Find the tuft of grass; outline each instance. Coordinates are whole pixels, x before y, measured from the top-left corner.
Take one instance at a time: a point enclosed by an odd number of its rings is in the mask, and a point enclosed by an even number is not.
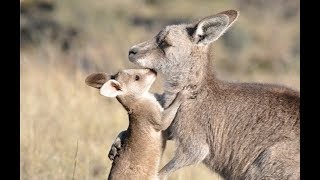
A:
[[[74,180],[74,178],[76,170],[77,161],[78,147],[78,141],[77,139],[77,144],[76,149],[74,161],[74,167],[72,176],[72,180]]]

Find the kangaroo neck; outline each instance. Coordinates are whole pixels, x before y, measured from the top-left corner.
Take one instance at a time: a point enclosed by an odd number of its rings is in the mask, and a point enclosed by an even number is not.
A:
[[[194,96],[199,93],[200,93],[203,88],[207,87],[208,84],[213,84],[218,83],[218,81],[215,77],[215,73],[214,72],[212,63],[209,59],[209,56],[205,55],[207,56],[193,57],[192,61],[199,61],[204,62],[198,67],[190,67],[188,71],[187,72],[189,73],[185,73],[185,78],[177,79],[174,80],[168,76],[165,76],[164,89],[164,94],[166,101],[164,107],[166,107],[171,104],[171,103],[174,99],[177,93],[183,89],[189,89],[189,90]]]

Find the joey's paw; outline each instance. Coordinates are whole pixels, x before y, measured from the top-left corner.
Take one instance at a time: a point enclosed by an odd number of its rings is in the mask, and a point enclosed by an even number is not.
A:
[[[192,98],[194,95],[191,93],[190,88],[184,88],[177,94],[177,98],[181,99],[182,100]]]
[[[110,150],[108,154],[108,158],[113,161],[118,155],[119,157],[119,154],[118,154],[121,148],[121,143],[120,139],[116,139],[116,140],[112,145]]]
[[[117,157],[115,156],[118,156],[117,152],[117,148],[116,148],[113,146],[112,146],[108,154],[108,158],[112,161]]]

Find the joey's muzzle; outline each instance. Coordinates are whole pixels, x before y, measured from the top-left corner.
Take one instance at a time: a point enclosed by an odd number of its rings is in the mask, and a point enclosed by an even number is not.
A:
[[[157,76],[157,72],[153,69],[150,69],[150,73],[152,73],[156,76]]]

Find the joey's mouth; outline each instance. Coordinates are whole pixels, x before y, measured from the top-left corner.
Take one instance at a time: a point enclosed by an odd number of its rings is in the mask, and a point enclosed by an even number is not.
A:
[[[156,75],[157,75],[157,73],[154,69],[150,69],[150,71]]]

